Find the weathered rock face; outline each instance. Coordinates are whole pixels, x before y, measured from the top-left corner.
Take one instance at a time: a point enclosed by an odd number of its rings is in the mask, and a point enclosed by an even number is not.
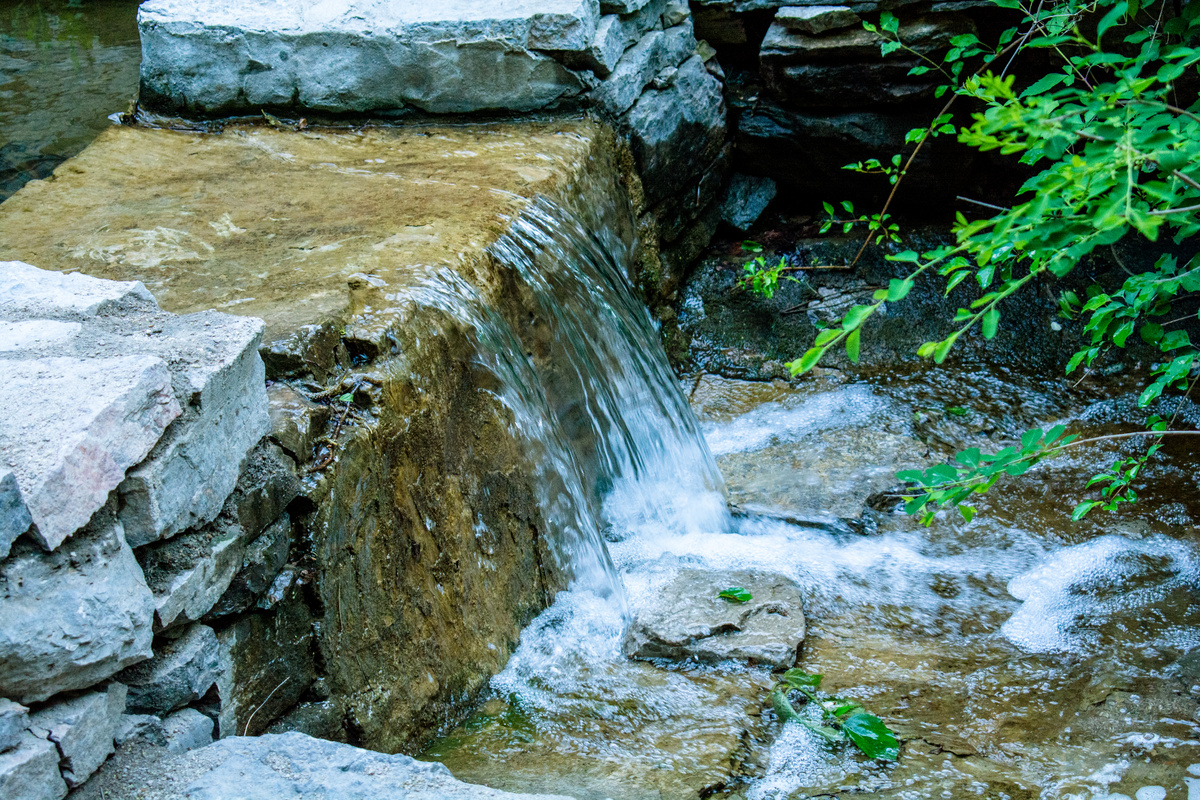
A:
[[[126,707],[131,713],[164,715],[200,699],[216,681],[218,669],[218,640],[213,628],[196,623],[177,638],[166,640],[156,648],[154,658],[131,667],[122,672],[118,679],[128,686],[129,692]]]
[[[30,544],[18,543],[0,568],[0,695],[35,703],[63,691],[84,689],[151,655],[153,600],[135,558],[111,512],[100,513],[86,530],[76,534],[49,556]]]
[[[122,715],[126,699],[126,687],[119,683],[111,683],[105,691],[91,692],[69,700],[47,706],[30,716],[30,730],[34,735],[55,743],[61,757],[60,766],[63,777],[71,788],[82,785],[114,750],[114,736]]]
[[[660,593],[660,600],[654,605],[641,611],[630,624],[622,644],[623,651],[632,658],[647,659],[695,660],[705,664],[731,660],[765,665],[775,668],[789,668],[795,664],[805,633],[805,622],[799,585],[782,576],[747,571],[721,572],[682,570]],[[744,603],[719,598],[721,591],[736,587],[748,590],[753,597]]]
[[[59,800],[67,795],[68,788],[59,770],[59,752],[53,743],[26,732],[21,737],[19,744],[13,749],[0,753],[0,791],[6,799],[19,800]]]

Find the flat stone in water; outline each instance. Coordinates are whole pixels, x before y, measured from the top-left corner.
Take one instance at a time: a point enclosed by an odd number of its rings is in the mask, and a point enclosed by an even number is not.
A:
[[[622,644],[623,652],[632,658],[690,660],[706,663],[741,660],[783,669],[793,666],[805,634],[805,621],[799,587],[788,578],[763,572],[683,570],[660,592],[656,601],[641,611],[630,625]],[[735,587],[749,591],[751,598],[743,602],[719,597],[720,592]]]

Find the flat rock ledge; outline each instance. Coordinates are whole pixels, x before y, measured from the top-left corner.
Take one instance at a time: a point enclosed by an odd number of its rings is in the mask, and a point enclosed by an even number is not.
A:
[[[88,794],[89,799],[103,788],[108,797],[136,797],[142,800],[277,800],[281,798],[304,798],[308,800],[572,800],[563,796],[516,794],[456,781],[445,765],[419,761],[404,755],[388,755],[291,732],[253,737],[231,737],[182,755],[142,761],[111,776],[102,775]]]
[[[794,581],[780,575],[754,571],[713,571],[688,569],[680,571],[649,606],[639,611],[627,631],[622,644],[623,651],[629,658],[642,659],[692,660],[709,664],[727,661],[742,661],[778,669],[794,667],[806,630],[800,588]],[[735,587],[751,592],[752,600],[740,602],[719,598],[720,591]]]

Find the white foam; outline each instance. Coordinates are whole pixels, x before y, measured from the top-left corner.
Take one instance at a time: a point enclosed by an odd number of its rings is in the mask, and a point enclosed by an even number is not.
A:
[[[753,410],[726,422],[705,424],[702,429],[711,451],[715,455],[758,450],[773,444],[797,440],[805,435],[818,431],[866,424],[884,410],[886,403],[869,386],[854,385],[801,399],[797,402],[776,402],[763,404]]]

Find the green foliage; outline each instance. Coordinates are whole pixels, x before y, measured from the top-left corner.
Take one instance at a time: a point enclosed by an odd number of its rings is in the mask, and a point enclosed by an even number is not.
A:
[[[907,46],[904,26],[888,11],[863,27],[880,37],[883,56],[900,50],[922,62],[910,74],[938,73],[947,81],[936,92],[948,101],[927,127],[908,132],[909,153],[865,159],[845,168],[884,177],[894,187],[904,179],[918,151],[931,138],[956,133],[959,140],[982,151],[999,151],[1037,169],[1006,208],[978,202],[994,214],[974,220],[959,212],[954,225],[956,244],[922,253],[909,251],[887,256],[910,271],[875,293],[874,304],[853,307],[839,323],[820,331],[812,348],[788,365],[795,375],[811,369],[831,348],[844,343],[850,360],[857,360],[864,323],[887,303],[903,301],[916,281],[936,274],[945,279],[947,296],[970,278],[982,294],[957,310],[950,335],[920,345],[917,354],[941,364],[961,337],[975,330],[987,340],[1000,332],[1003,302],[1031,283],[1067,276],[1091,253],[1124,240],[1190,242],[1200,231],[1200,102],[1181,80],[1195,81],[1200,63],[1200,4],[1140,3],[1135,0],[1063,0],[1033,6],[1014,0],[996,0],[998,5],[1023,11],[1023,21],[988,45],[972,33],[954,37],[940,59]],[[1152,264],[1138,264],[1118,291],[1090,288],[1085,299],[1063,291],[1060,316],[1082,320],[1087,342],[1070,360],[1067,372],[1093,368],[1097,359],[1136,340],[1158,348],[1163,355],[1139,400],[1146,407],[1166,391],[1190,389],[1200,354],[1179,324],[1197,318],[1196,312],[1178,314],[1175,301],[1200,292],[1200,253],[1182,263],[1166,254]],[[929,521],[937,507],[962,506],[969,495],[989,489],[1001,475],[1016,475],[1070,445],[1083,443],[1057,429],[988,456],[968,450],[953,464],[901,475],[920,491],[908,498],[907,509]],[[1147,459],[1157,451],[1168,424],[1154,418],[1146,429],[1152,440],[1142,456],[1119,460],[1087,485],[1100,488],[1100,496],[1076,507],[1076,519],[1098,506],[1108,510],[1137,499],[1133,484]],[[866,243],[898,240],[901,234],[887,214],[890,199],[878,214],[839,219],[827,201],[825,230],[868,225]],[[1039,51],[1053,66],[1027,86],[1019,87],[1008,66],[1024,53]],[[956,129],[950,112],[955,101],[973,105],[970,125]]]
[[[732,602],[743,603],[750,601],[753,595],[747,590],[741,587],[730,587],[719,592],[718,597]]]
[[[354,397],[353,393],[346,393],[337,397],[337,401],[345,403],[349,403],[353,402]]]
[[[823,676],[819,674],[810,674],[798,669],[789,669],[771,693],[772,705],[782,722],[794,721],[815,733],[831,745],[849,741],[869,758],[896,761],[899,755],[899,743],[896,737],[878,717],[868,713],[856,701],[834,696],[822,696],[818,692]],[[805,703],[810,703],[822,714],[819,722],[797,712],[788,696],[793,694],[799,694]]]

